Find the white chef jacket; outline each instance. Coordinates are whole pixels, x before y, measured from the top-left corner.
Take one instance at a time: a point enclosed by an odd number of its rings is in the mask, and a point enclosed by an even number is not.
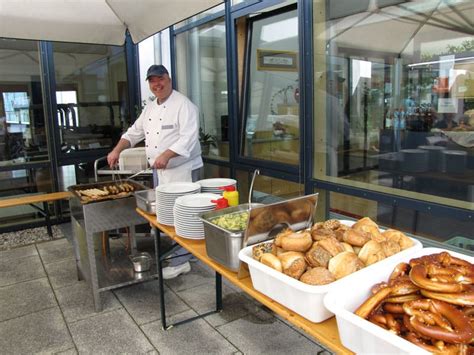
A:
[[[144,139],[145,139],[145,149],[148,162],[150,167],[159,155],[168,149],[178,154],[178,156],[170,159],[167,166],[167,169],[175,168],[184,164],[190,166],[193,171],[203,166],[199,141],[199,109],[187,97],[177,91],[173,90],[171,94],[165,102],[158,106],[156,97],[152,102],[147,104],[139,117],[135,122],[122,137],[130,142],[132,147]]]

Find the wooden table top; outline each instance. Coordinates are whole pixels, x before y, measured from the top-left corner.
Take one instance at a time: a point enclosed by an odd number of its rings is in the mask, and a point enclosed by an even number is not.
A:
[[[191,253],[197,258],[258,301],[282,317],[303,330],[314,338],[324,346],[339,354],[352,354],[352,352],[343,346],[340,341],[335,316],[321,323],[313,323],[297,314],[254,289],[250,277],[239,279],[236,272],[231,271],[208,257],[204,240],[195,240],[182,238],[176,235],[174,227],[161,224],[157,222],[156,215],[147,213],[137,207],[136,211],[148,221],[153,226],[157,228],[167,235]]]

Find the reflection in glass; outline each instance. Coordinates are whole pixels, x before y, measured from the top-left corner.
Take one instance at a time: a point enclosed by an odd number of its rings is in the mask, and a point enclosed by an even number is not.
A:
[[[200,139],[202,151],[202,155],[216,159],[229,160],[229,122],[228,115],[227,70],[225,24],[223,18],[176,35],[176,46],[178,90],[189,97],[200,109]]]
[[[119,140],[121,132],[130,124],[130,115],[127,97],[128,93],[124,47],[66,43],[53,43],[53,52],[55,65],[56,81],[57,112],[61,143],[61,150],[63,154],[69,154],[77,151],[104,148],[109,148]]]
[[[299,164],[299,111],[298,60],[298,35],[297,11],[293,10],[285,13],[256,20],[252,24],[252,33],[250,49],[250,59],[247,82],[247,99],[245,110],[245,128],[243,134],[244,155],[250,158],[268,160],[297,165]]]
[[[39,63],[39,56],[37,42],[7,39],[1,39],[0,45],[0,166],[14,166],[20,164],[25,164],[29,162],[48,162],[48,155],[45,126],[45,121],[42,100],[43,94],[41,88],[41,75]],[[35,184],[33,180],[29,182],[29,186],[34,189]]]
[[[325,179],[341,178],[362,187],[424,199],[466,208],[473,201],[474,161],[474,38],[470,19],[474,14],[474,3],[470,1],[440,1],[425,0],[414,2],[384,2],[387,6],[370,2],[367,8],[358,8],[356,2],[347,2],[344,10],[331,1],[326,2],[325,31],[315,37],[315,150],[315,177]]]
[[[264,175],[261,174],[256,177],[253,189],[252,202],[257,202],[267,204],[276,202],[304,195],[304,186],[301,184]],[[238,182],[238,187],[240,194],[240,202],[247,202],[253,171],[246,171],[238,170],[236,173],[236,179]]]

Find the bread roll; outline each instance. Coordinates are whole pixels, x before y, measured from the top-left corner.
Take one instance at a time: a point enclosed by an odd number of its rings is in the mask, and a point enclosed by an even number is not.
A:
[[[381,243],[382,249],[385,255],[385,257],[388,257],[397,253],[401,251],[401,248],[399,244],[398,245],[395,241],[387,240]]]
[[[363,268],[365,264],[359,259],[355,253],[346,251],[341,253],[330,259],[328,266],[328,269],[335,278],[339,279],[354,272]]]
[[[337,241],[334,237],[330,237],[325,239],[324,239],[317,242],[318,244],[319,245],[329,252],[332,256],[334,256],[344,251],[344,248],[339,241]]]
[[[368,217],[364,217],[355,223],[352,227],[352,229],[362,232],[368,233],[371,239],[376,241],[379,242],[384,241],[386,238],[382,236],[379,229],[377,224]]]
[[[344,235],[346,231],[350,229],[351,228],[345,225],[341,224],[340,227],[335,230],[334,231],[335,237],[338,241],[342,242],[343,240],[343,235]]]
[[[353,247],[349,244],[345,242],[341,242],[341,244],[343,247],[345,251],[353,252],[354,254],[354,250]]]
[[[280,272],[282,272],[283,271],[282,264],[279,258],[276,256],[270,253],[266,253],[261,256],[260,261],[261,263],[270,267]]]
[[[380,243],[379,243],[374,240],[371,240],[365,244],[362,248],[358,254],[358,257],[363,261],[366,266],[370,265],[385,258],[385,253],[384,255],[383,249]]]
[[[309,232],[304,232],[300,233],[292,233],[281,237],[281,247],[285,250],[290,251],[301,252],[305,252],[312,246],[313,242],[312,238]]]
[[[314,285],[323,285],[328,284],[335,281],[336,280],[329,270],[323,267],[316,267],[307,271],[300,277],[300,281],[301,281],[307,284]]]
[[[256,245],[252,247],[252,255],[254,259],[260,261],[261,256],[265,253],[271,253],[273,248],[273,243],[271,242],[266,242],[268,243],[263,243]]]
[[[317,241],[328,238],[329,237],[335,237],[335,233],[333,230],[322,228],[314,230],[311,231],[312,240]]]
[[[360,231],[353,229],[348,229],[343,235],[343,241],[352,245],[361,247],[365,244],[371,239],[368,233],[361,231]]]
[[[408,237],[403,233],[400,231],[392,229],[389,229],[382,233],[382,236],[389,240],[396,242],[400,247],[402,251],[403,250],[413,246],[414,242]]]
[[[340,221],[336,219],[329,219],[323,223],[323,228],[326,229],[334,230],[338,229],[341,225]]]
[[[305,255],[305,258],[308,264],[313,267],[317,267],[321,266],[327,268],[328,263],[332,256],[329,252],[322,247],[318,245],[315,243]]]
[[[299,279],[305,271],[307,266],[303,254],[299,252],[290,251],[280,255],[278,258],[280,259],[284,273],[292,278]]]
[[[278,247],[281,247],[281,243],[282,237],[286,236],[293,233],[294,232],[290,229],[286,229],[277,234],[277,235],[274,240],[274,244]]]

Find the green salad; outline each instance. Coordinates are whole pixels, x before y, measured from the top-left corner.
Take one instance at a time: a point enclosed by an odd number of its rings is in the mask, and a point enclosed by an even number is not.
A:
[[[212,223],[217,225],[222,228],[229,230],[236,231],[241,231],[245,229],[247,225],[247,223],[249,216],[249,211],[243,211],[241,212],[237,212],[223,215],[218,217],[211,220]]]

